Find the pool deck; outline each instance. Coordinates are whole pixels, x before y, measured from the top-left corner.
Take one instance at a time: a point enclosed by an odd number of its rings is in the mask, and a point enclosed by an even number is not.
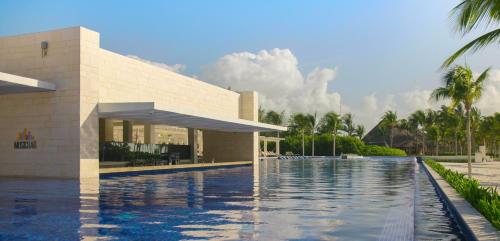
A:
[[[472,163],[472,177],[480,182],[481,186],[498,187],[497,192],[500,192],[500,162],[496,161],[494,162]],[[456,171],[460,173],[467,174],[467,163],[458,163],[440,162],[443,166],[449,169]]]
[[[238,166],[245,165],[252,165],[252,161],[242,161],[240,162],[231,162],[209,163],[186,164],[174,165],[148,166],[130,167],[100,168],[100,174],[126,173],[139,172],[153,171],[170,170],[178,170],[198,168],[226,167]]]
[[[500,231],[497,231],[495,227],[464,199],[456,192],[454,188],[449,185],[442,177],[431,168],[428,165],[424,164],[432,177],[444,195],[445,200],[449,203],[452,210],[454,209],[458,217],[456,217],[458,221],[466,226],[475,238],[477,240],[500,240]]]

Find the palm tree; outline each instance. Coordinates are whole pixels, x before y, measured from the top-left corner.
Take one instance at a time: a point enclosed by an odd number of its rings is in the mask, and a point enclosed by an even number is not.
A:
[[[282,126],[284,122],[284,111],[280,112],[282,113],[277,113],[277,112],[270,110],[272,111],[267,112],[264,117],[263,122],[270,124]],[[280,137],[280,133],[281,132],[277,131],[277,137]]]
[[[408,119],[402,119],[399,121],[398,126],[401,130],[405,130],[410,133],[413,138],[413,140],[415,143],[415,153],[417,153],[418,146],[417,145],[417,137],[416,139],[417,133],[417,129],[418,125],[414,122],[410,121],[409,117]]]
[[[416,126],[416,132],[421,135],[422,139],[422,152],[425,156],[425,150],[426,146],[425,139],[425,131],[426,117],[425,112],[421,110],[417,110],[409,116],[409,122],[411,123],[410,125]]]
[[[302,156],[305,156],[305,144],[304,146],[305,138],[305,132],[310,130],[310,120],[309,115],[307,115],[300,113],[298,113],[293,115],[290,119],[290,123],[291,131],[294,132],[300,132],[302,136]]]
[[[353,117],[351,113],[346,113],[342,118],[342,119],[344,123],[343,130],[347,132],[348,136],[352,136],[355,130],[354,124],[353,121]]]
[[[481,113],[479,109],[475,107],[472,107],[470,113],[471,125],[470,123],[471,131],[471,144],[472,150],[475,150],[477,145],[475,144],[477,143],[476,140],[477,133],[480,121],[481,121]]]
[[[320,128],[321,132],[326,133],[333,133],[333,144],[332,155],[335,156],[336,148],[336,141],[337,129],[339,128],[341,121],[340,117],[337,113],[333,112],[329,112],[324,115],[320,122]]]
[[[258,122],[264,122],[265,116],[265,110],[261,107],[263,106],[259,106],[258,111]]]
[[[453,122],[454,128],[453,128],[455,143],[455,155],[458,155],[458,145],[459,139],[464,128],[464,111],[462,106],[460,103],[453,111],[452,124]]]
[[[460,103],[464,107],[467,120],[466,124],[467,134],[467,144],[468,166],[468,175],[471,179],[471,153],[472,149],[471,138],[471,110],[474,103],[479,100],[482,94],[484,80],[488,77],[489,67],[474,80],[472,70],[467,66],[456,66],[447,72],[442,79],[444,86],[438,88],[433,91],[431,97],[437,100],[444,99],[450,99],[452,108],[457,107]]]
[[[425,121],[424,126],[426,135],[432,140],[433,138],[437,144],[439,141],[439,129],[436,124],[437,120],[437,111],[432,110],[428,108],[425,112]],[[436,144],[436,152],[439,152],[438,147]],[[430,151],[427,153],[431,153]]]
[[[388,111],[383,115],[381,124],[382,128],[388,129],[390,133],[390,137],[389,135],[390,141],[390,147],[394,146],[393,145],[394,130],[397,126],[398,124],[397,113],[393,111]]]
[[[312,136],[312,156],[316,155],[315,154],[315,148],[314,150],[315,144],[315,132],[317,128],[317,115],[315,111],[314,115],[308,114],[306,115],[307,119],[307,120],[309,127],[308,127],[311,132]]]
[[[358,138],[361,139],[362,139],[365,131],[365,129],[363,125],[357,125],[355,129],[355,133]]]
[[[497,26],[500,24],[500,2],[497,0],[464,0],[452,9],[452,15],[456,20],[456,30],[464,35],[481,25],[484,24],[484,27]],[[500,28],[497,28],[473,40],[464,46],[443,62],[442,68],[447,68],[459,57],[468,51],[476,52],[476,51],[494,43],[500,43]]]

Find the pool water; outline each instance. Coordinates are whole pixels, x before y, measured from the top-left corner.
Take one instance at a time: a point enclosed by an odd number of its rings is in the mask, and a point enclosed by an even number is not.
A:
[[[364,158],[356,160],[313,159],[309,160],[262,160],[258,165],[230,168],[106,177],[97,182],[83,182],[43,179],[0,179],[0,240],[75,240],[87,238],[119,240],[187,240],[206,239],[229,240],[445,240],[463,240],[462,234],[435,191],[426,174],[419,165],[409,158]]]

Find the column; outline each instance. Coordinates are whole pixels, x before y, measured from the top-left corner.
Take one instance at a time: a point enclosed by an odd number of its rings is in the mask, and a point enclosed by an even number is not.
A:
[[[155,126],[152,124],[144,124],[144,144],[156,144]]]
[[[198,147],[197,142],[198,137],[197,136],[197,130],[193,128],[188,128],[188,143],[190,147],[191,159],[192,163],[198,163],[198,158],[197,151]]]
[[[276,155],[279,156],[280,156],[280,140],[277,140],[276,143]]]
[[[112,119],[108,119],[100,118],[99,121],[99,142],[106,142],[113,141],[114,130],[112,129],[114,128]]]
[[[131,121],[123,120],[123,142],[128,143],[132,143],[133,141],[133,122]]]
[[[265,138],[264,143],[264,155],[262,156],[267,157],[268,152],[267,145],[267,141]]]

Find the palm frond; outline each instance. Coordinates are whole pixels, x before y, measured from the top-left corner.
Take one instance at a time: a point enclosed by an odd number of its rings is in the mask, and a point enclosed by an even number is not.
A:
[[[500,20],[500,1],[496,0],[463,0],[460,4],[453,8],[451,12],[451,16],[455,18],[457,23],[456,30],[464,34],[484,23],[487,26],[491,25],[493,21],[494,22]]]
[[[485,47],[490,44],[497,41],[500,43],[500,29],[495,29],[473,40],[457,51],[455,53],[445,60],[441,67],[443,69],[448,67],[458,58],[468,51],[470,51],[473,53],[480,49]]]
[[[485,81],[484,80],[488,78],[489,74],[489,72],[491,68],[488,68],[482,72],[480,76],[476,79],[475,84],[478,85],[483,85],[481,84]]]
[[[438,100],[449,98],[450,96],[450,92],[448,88],[442,87],[438,87],[440,88],[435,89],[431,94],[430,98],[435,100],[436,101],[440,101]]]

